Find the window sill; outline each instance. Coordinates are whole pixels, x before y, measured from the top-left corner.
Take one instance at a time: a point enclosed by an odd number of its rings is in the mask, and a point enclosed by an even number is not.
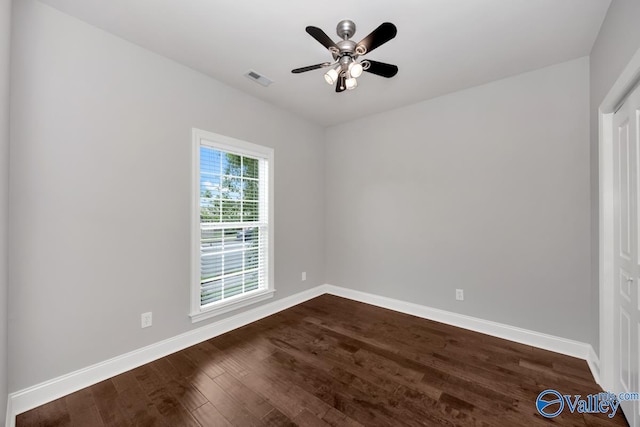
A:
[[[230,311],[272,298],[276,290],[272,289],[268,289],[246,295],[242,295],[236,299],[231,299],[206,309],[196,312],[190,314],[190,315],[193,324],[203,320],[211,318]]]

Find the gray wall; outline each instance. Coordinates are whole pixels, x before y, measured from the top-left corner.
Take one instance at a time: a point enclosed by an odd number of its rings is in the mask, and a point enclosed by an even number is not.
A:
[[[327,130],[326,157],[326,276],[329,283],[586,342],[590,342],[590,249],[588,95],[588,58],[582,58],[335,127]],[[455,288],[464,288],[465,302],[454,301]]]
[[[275,148],[275,271],[276,299],[324,283],[323,196],[324,192],[323,129],[182,66],[31,0],[15,3],[14,36],[12,43],[12,76],[10,240],[10,270],[9,391],[16,391],[207,324],[192,325],[189,316],[189,228],[191,127],[195,127]],[[140,313],[153,310],[153,328],[140,329]],[[307,271],[307,282],[300,283],[300,271]]]
[[[4,425],[7,399],[7,374],[8,370],[7,359],[8,350],[7,327],[7,290],[8,284],[7,261],[8,257],[7,250],[8,240],[7,236],[8,228],[9,153],[9,74],[10,42],[11,0],[0,0],[0,425]]]
[[[599,341],[597,333],[599,329],[599,232],[598,212],[599,208],[598,123],[598,109],[603,100],[633,55],[640,47],[640,1],[634,0],[613,0],[601,28],[590,55],[590,128],[591,150],[591,209],[593,221],[591,226],[592,246],[591,262],[592,270],[592,324],[594,348],[599,352]]]

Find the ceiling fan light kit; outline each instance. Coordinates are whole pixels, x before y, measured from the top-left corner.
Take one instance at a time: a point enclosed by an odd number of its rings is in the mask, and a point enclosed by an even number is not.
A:
[[[329,85],[333,85],[338,79],[341,68],[340,66],[337,67],[329,70],[324,76],[325,80]]]
[[[347,90],[352,90],[356,88],[357,86],[357,82],[356,78],[350,77],[351,78],[346,78],[345,83],[345,84]]]
[[[395,76],[399,70],[397,66],[367,59],[358,61],[358,58],[370,52],[395,37],[397,33],[397,29],[394,24],[386,22],[382,24],[361,41],[357,43],[350,39],[355,34],[356,28],[355,23],[350,20],[343,20],[338,23],[336,31],[341,40],[335,44],[320,28],[310,26],[306,27],[306,32],[329,50],[335,62],[329,62],[298,68],[291,71],[296,74],[321,68],[332,67],[324,75],[325,81],[330,85],[336,84],[336,92],[355,89],[358,85],[357,79],[361,76],[364,71],[388,78]]]
[[[353,78],[357,78],[361,76],[363,71],[363,67],[361,63],[355,61],[349,64],[349,71],[351,75]]]

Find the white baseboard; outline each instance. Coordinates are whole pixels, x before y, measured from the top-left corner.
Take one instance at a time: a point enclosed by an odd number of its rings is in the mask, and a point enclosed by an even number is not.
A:
[[[82,369],[10,394],[8,398],[6,427],[14,427],[16,415],[157,359],[271,315],[308,300],[326,293],[435,321],[575,357],[586,360],[597,382],[599,382],[599,360],[591,345],[584,343],[477,318],[341,287],[325,284],[260,306],[219,321]]]
[[[8,395],[6,427],[14,427],[16,415],[117,375],[158,359],[175,352],[233,330],[301,303],[325,293],[324,286],[319,286],[248,310],[238,314],[136,350],[50,380]]]
[[[600,359],[591,345],[589,345],[589,353],[586,359],[592,374],[597,384],[601,386],[603,390],[609,390],[601,383],[600,372]]]

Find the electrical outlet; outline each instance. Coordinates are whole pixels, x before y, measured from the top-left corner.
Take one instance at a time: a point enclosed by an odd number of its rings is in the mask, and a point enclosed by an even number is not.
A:
[[[302,272],[301,276],[301,280],[304,281],[306,281],[307,277],[306,276],[306,272]]]
[[[152,312],[141,313],[141,328],[144,328],[152,326]]]
[[[464,301],[464,294],[463,289],[456,289],[456,300],[462,301],[463,299]]]

